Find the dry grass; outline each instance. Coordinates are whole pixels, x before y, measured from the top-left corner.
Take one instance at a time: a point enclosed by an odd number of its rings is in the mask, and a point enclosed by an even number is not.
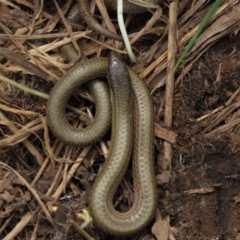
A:
[[[105,55],[108,50],[114,50],[126,55],[123,44],[106,38],[82,25],[70,24],[63,18],[70,6],[72,1],[67,2],[57,10],[55,5],[42,1],[34,1],[34,5],[27,1],[17,1],[15,3],[0,1],[0,27],[2,31],[0,37],[3,42],[2,48],[0,48],[1,61],[0,96],[0,123],[1,127],[0,136],[0,164],[4,173],[1,180],[9,178],[7,174],[17,176],[25,190],[31,192],[33,205],[26,201],[26,207],[22,211],[22,217],[18,217],[10,224],[17,210],[17,206],[1,219],[0,235],[4,240],[13,239],[21,233],[32,240],[41,221],[47,221],[55,227],[56,223],[52,216],[60,207],[56,203],[64,195],[67,199],[66,188],[70,188],[73,193],[80,198],[85,195],[77,187],[72,179],[74,175],[81,167],[87,156],[91,152],[90,158],[87,163],[90,168],[95,161],[95,156],[103,155],[104,149],[88,147],[81,149],[66,147],[56,139],[49,135],[45,114],[46,99],[53,85],[73,64],[64,64],[64,59],[58,49],[67,43],[72,42],[78,52],[82,52],[85,56],[94,57]],[[176,40],[167,45],[168,26],[167,7],[157,9],[142,28],[130,34],[131,42],[139,61],[133,67],[138,74],[145,80],[151,90],[156,108],[156,136],[165,140],[170,143],[176,143],[176,135],[171,129],[171,121],[161,125],[158,117],[162,115],[166,98],[157,96],[157,90],[165,85],[166,79],[170,76],[172,67],[167,70],[168,60],[175,55],[174,51],[168,57],[168,49],[177,45],[177,56],[194,33],[204,15],[209,8],[209,1],[193,1],[192,5],[187,3],[183,9],[179,8],[177,24],[178,31]],[[228,0],[220,7],[194,45],[176,76],[175,83],[175,90],[179,87],[184,76],[189,73],[193,65],[212,45],[225,36],[238,33],[240,18],[240,2],[235,0]],[[212,137],[228,131],[234,130],[239,124],[239,101],[235,101],[240,89],[233,93],[225,104],[195,120],[201,125],[203,136]],[[90,222],[88,214],[73,213],[64,215],[67,232],[71,225],[87,239],[92,239],[74,219],[82,219],[82,222]],[[10,151],[20,152],[19,159],[28,156],[28,162],[34,166],[34,177],[29,173],[30,182],[26,182],[22,164],[11,158]],[[48,184],[47,191],[40,191],[37,187],[43,176],[55,172]],[[117,26],[116,22],[109,24],[110,18],[106,14],[103,23],[110,28]],[[57,33],[58,26],[62,21],[67,28],[67,32]],[[127,16],[126,23],[129,27],[136,19],[132,16]],[[32,223],[36,226],[27,234],[26,226]],[[92,1],[91,10],[95,9],[94,1]],[[64,163],[55,162],[64,158]],[[166,103],[173,101],[173,95]],[[219,125],[223,120],[227,122],[223,125]]]

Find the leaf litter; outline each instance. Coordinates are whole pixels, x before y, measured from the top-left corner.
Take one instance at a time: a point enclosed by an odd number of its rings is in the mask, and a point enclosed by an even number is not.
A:
[[[238,1],[230,0],[224,2],[199,37],[176,74],[175,86],[173,98],[173,123],[171,128],[164,126],[164,104],[165,82],[167,78],[167,46],[168,2],[163,3],[162,9],[156,9],[155,15],[147,14],[143,16],[128,16],[126,20],[134,42],[133,46],[141,61],[132,66],[144,79],[150,88],[155,106],[156,146],[156,175],[158,186],[158,198],[159,207],[152,233],[158,239],[239,239],[240,223],[238,206],[240,197],[239,190],[240,169],[239,154],[239,81],[240,37],[239,33],[240,5]],[[92,224],[87,207],[89,193],[93,182],[101,167],[108,144],[109,136],[99,145],[82,149],[66,146],[57,140],[47,129],[45,118],[46,99],[38,95],[33,95],[6,82],[0,78],[0,144],[1,157],[0,172],[0,202],[1,206],[0,219],[1,224],[0,233],[1,239],[12,239],[16,238],[29,239],[34,236],[38,239],[107,239],[109,238]],[[48,94],[54,84],[72,65],[64,63],[64,59],[58,48],[75,38],[84,55],[94,57],[107,54],[108,49],[117,49],[125,54],[123,45],[103,37],[83,25],[68,25],[74,29],[71,35],[64,33],[56,35],[61,19],[54,4],[46,1],[34,1],[34,3],[23,1],[9,2],[5,1],[0,3],[1,32],[0,37],[4,48],[19,56],[25,62],[30,62],[40,68],[45,77],[39,78],[39,74],[23,67],[5,56],[1,58],[1,75],[40,93]],[[177,26],[178,30],[178,57],[211,5],[214,1],[200,1],[181,1],[179,5]],[[116,209],[124,211],[131,206],[133,197],[131,175],[129,170],[114,199]],[[70,103],[87,112],[95,108],[88,104],[89,97],[83,90],[75,95],[81,100],[76,105],[76,99],[70,99]],[[172,157],[170,165],[166,163],[164,156],[163,140],[172,143]],[[152,239],[150,226],[133,239]],[[73,112],[69,116],[73,124],[79,124],[77,114]],[[71,2],[67,2],[59,7],[65,15]],[[68,160],[64,163],[54,162],[54,158]]]

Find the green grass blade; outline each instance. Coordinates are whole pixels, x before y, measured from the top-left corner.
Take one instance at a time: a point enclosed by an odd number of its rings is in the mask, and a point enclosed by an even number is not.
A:
[[[174,72],[175,72],[181,63],[184,58],[190,50],[198,37],[203,29],[205,27],[209,20],[213,15],[217,9],[220,4],[221,4],[223,0],[216,0],[214,4],[211,7],[206,15],[203,19],[195,33],[192,37],[187,45],[184,50],[182,54],[178,60],[174,68]]]

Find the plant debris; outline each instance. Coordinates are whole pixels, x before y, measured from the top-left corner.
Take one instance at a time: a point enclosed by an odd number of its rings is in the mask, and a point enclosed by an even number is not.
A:
[[[130,239],[184,239],[188,240],[227,239],[239,239],[240,233],[239,203],[240,199],[240,136],[239,86],[240,72],[240,36],[239,32],[240,14],[240,3],[236,0],[224,1],[201,34],[175,75],[175,87],[172,99],[173,107],[172,128],[164,124],[165,97],[167,73],[169,3],[165,0],[162,6],[146,14],[125,16],[125,20],[134,51],[139,59],[138,63],[131,66],[145,81],[151,92],[155,110],[156,179],[158,186],[158,208],[155,221],[146,229]],[[88,199],[92,184],[100,171],[109,146],[109,135],[98,145],[81,148],[67,146],[54,137],[47,129],[45,114],[46,100],[55,82],[73,66],[74,62],[67,64],[58,48],[72,41],[86,57],[106,56],[111,49],[121,53],[126,63],[130,66],[123,44],[104,37],[88,28],[85,23],[75,24],[67,22],[64,18],[73,1],[60,2],[58,11],[53,1],[20,1],[1,1],[0,6],[0,40],[1,48],[23,60],[17,62],[6,54],[0,55],[0,204],[0,238],[5,240],[10,239],[112,239],[96,227],[92,221],[88,206]],[[214,1],[200,1],[179,1],[177,16],[178,37],[176,40],[178,57]],[[80,89],[68,103],[86,114],[80,116],[74,112],[68,113],[69,120],[74,124],[89,122],[87,117],[90,112],[94,112],[93,99],[85,89]],[[131,176],[131,166],[113,199],[117,211],[127,211],[133,203],[134,195]],[[170,143],[172,153],[170,162],[166,159],[164,141]],[[112,20],[112,26],[119,33],[115,14],[110,12],[107,18]],[[99,21],[104,21],[93,0],[90,7],[95,13]],[[64,22],[67,31],[57,32]],[[37,69],[25,67],[35,65]]]

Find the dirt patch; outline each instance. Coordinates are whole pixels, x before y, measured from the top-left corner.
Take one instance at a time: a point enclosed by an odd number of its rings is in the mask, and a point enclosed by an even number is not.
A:
[[[170,215],[173,222],[179,228],[179,239],[234,239],[239,232],[239,211],[238,207],[239,189],[239,155],[233,153],[229,147],[229,140],[224,140],[202,139],[192,146],[192,157],[184,157],[180,160],[174,161],[174,164],[171,181],[167,187],[169,195],[164,202],[167,211]]]
[[[3,219],[7,218],[11,216],[14,217],[19,218],[19,216],[25,212],[28,204],[30,203],[31,199],[31,195],[29,191],[25,190],[21,190],[22,183],[16,176],[12,174],[4,168],[0,167],[0,210],[1,208],[0,214],[1,226],[3,223]]]
[[[173,227],[177,226],[179,233],[179,239],[236,239],[240,233],[239,202],[240,167],[239,152],[238,125],[223,133],[217,132],[213,134],[210,138],[205,136],[213,129],[207,128],[212,119],[211,115],[206,122],[197,121],[200,117],[225,104],[230,94],[239,88],[239,81],[240,35],[236,36],[230,36],[223,39],[217,43],[196,63],[188,76],[183,80],[182,87],[178,89],[179,96],[175,101],[174,128],[178,135],[178,144],[174,150],[173,170],[171,174],[171,182],[165,187],[169,193],[164,202],[164,209],[163,214],[170,214]],[[237,108],[227,119],[223,119],[218,125],[218,127],[223,125],[230,121],[232,116],[239,113]]]

